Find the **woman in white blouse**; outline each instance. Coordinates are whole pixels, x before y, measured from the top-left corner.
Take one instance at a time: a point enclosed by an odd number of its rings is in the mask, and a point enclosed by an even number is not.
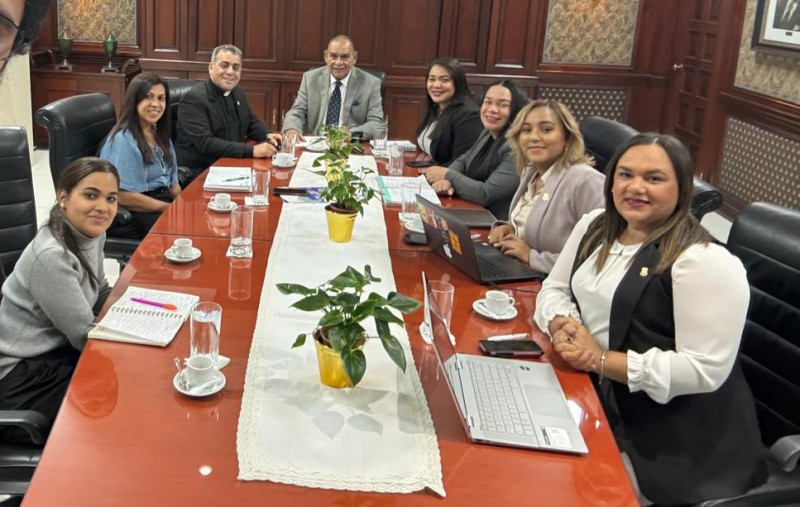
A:
[[[576,369],[593,373],[607,417],[627,464],[632,466],[643,500],[661,504],[696,503],[705,500],[739,495],[766,479],[753,399],[736,360],[749,301],[749,289],[745,271],[739,260],[715,243],[689,212],[693,183],[693,166],[688,152],[676,138],[657,134],[639,134],[622,146],[611,160],[605,184],[606,209],[589,213],[578,222],[537,298],[534,321],[552,337],[554,350]]]
[[[549,273],[577,221],[586,213],[603,206],[603,175],[589,165],[593,161],[585,153],[584,142],[577,123],[567,107],[558,101],[548,100],[535,100],[521,110],[506,134],[516,159],[516,172],[520,177],[520,183],[511,201],[507,222],[498,222],[491,230],[488,241],[507,255],[513,257],[543,273]]]

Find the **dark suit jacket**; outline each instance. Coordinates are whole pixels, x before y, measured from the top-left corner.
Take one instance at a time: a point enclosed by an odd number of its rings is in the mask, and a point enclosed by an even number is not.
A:
[[[189,167],[195,173],[210,166],[213,162],[222,157],[249,158],[253,156],[253,147],[245,143],[245,139],[233,139],[224,116],[219,89],[209,80],[199,83],[188,92],[181,102],[178,113],[178,132],[175,147],[179,166]],[[238,108],[242,131],[246,132],[246,138],[252,139],[258,142],[263,142],[269,132],[267,126],[252,113],[243,90],[237,86],[231,93]]]
[[[468,103],[457,106],[448,119],[447,125],[443,125],[440,131],[440,136],[431,143],[431,156],[439,165],[447,167],[457,158],[468,151],[475,143],[484,128],[480,120],[478,107],[472,103]]]

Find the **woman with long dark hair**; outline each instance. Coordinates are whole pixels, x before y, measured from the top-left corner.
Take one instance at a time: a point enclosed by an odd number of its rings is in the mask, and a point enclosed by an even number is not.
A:
[[[143,238],[172,200],[182,192],[178,182],[177,159],[170,135],[171,131],[168,86],[167,81],[152,73],[143,73],[133,78],[127,90],[119,119],[104,142],[100,152],[100,157],[112,163],[118,168],[121,180],[119,200],[120,205],[130,210],[133,218],[132,223],[114,227],[113,234],[117,236]]]
[[[484,129],[469,151],[463,154],[448,167],[434,166],[423,170],[428,181],[439,194],[456,195],[464,199],[478,203],[491,211],[499,220],[507,219],[510,203],[519,183],[519,178],[514,169],[514,155],[504,135],[519,112],[530,100],[519,85],[510,80],[501,80],[490,84],[481,101],[480,118]]]
[[[417,129],[417,145],[440,166],[448,166],[457,158],[471,148],[483,128],[479,118],[478,108],[473,99],[467,84],[466,76],[459,62],[455,58],[442,57],[433,61],[428,68],[426,86],[427,92],[423,117]]]
[[[674,137],[658,134],[639,134],[621,146],[608,165],[604,191],[607,205],[584,216],[577,224],[537,298],[534,318],[539,327],[552,337],[554,350],[576,369],[592,373],[611,428],[644,503],[671,504],[693,504],[712,499],[734,497],[763,482],[766,478],[754,402],[737,360],[750,294],[746,273],[740,261],[721,246],[717,245],[689,211],[693,187],[693,165],[687,149]]]
[[[99,158],[87,157],[72,162],[61,174],[53,207],[48,220],[23,252],[2,288],[3,297],[0,306],[0,410],[39,410],[52,424],[95,316],[94,310],[99,310],[110,290],[103,269],[105,235],[117,211],[119,177],[113,165]],[[4,439],[21,439],[25,433],[15,428],[0,433]]]

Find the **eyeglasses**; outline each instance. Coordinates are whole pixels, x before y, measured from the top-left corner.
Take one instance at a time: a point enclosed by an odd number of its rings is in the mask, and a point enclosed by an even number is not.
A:
[[[0,12],[0,61],[4,66],[15,51],[28,44],[26,35],[19,25],[18,25],[6,15]]]

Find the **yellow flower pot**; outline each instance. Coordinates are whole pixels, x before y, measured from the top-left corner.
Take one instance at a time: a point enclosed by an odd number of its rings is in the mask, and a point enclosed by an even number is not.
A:
[[[352,232],[357,214],[356,212],[343,211],[335,209],[329,205],[325,208],[330,240],[336,242],[345,243],[350,241],[352,236]]]
[[[316,330],[313,336],[317,354],[320,379],[321,383],[330,387],[337,388],[345,388],[354,387],[345,370],[340,354],[329,346],[321,342],[320,331]]]

